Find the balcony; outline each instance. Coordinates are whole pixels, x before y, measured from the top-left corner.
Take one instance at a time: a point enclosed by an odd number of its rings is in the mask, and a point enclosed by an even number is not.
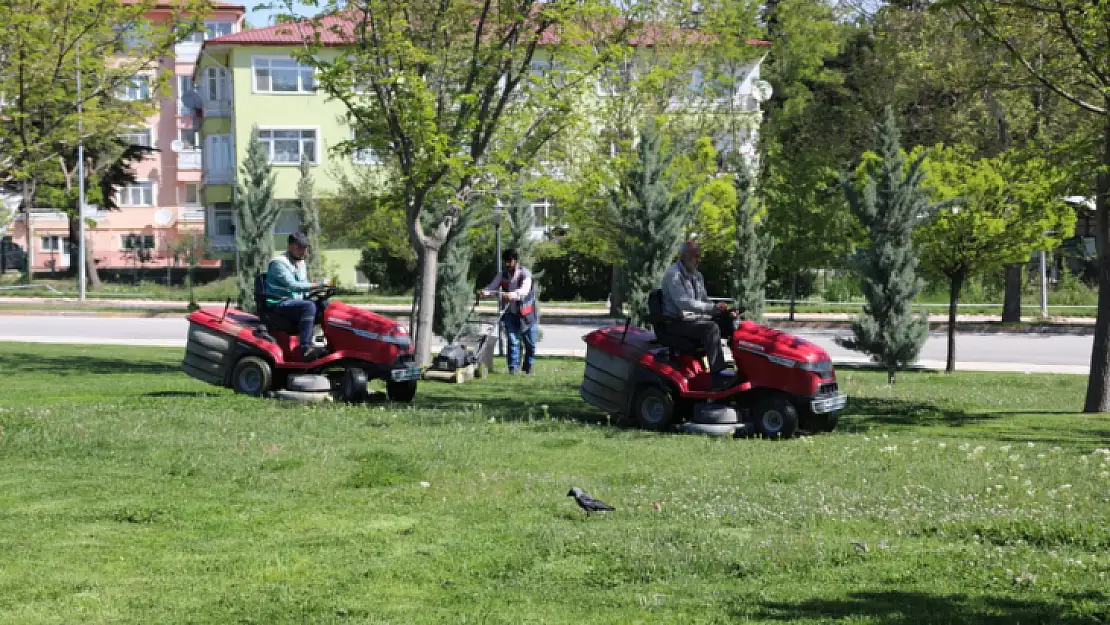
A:
[[[204,100],[203,105],[203,115],[207,118],[211,118],[230,117],[232,106],[232,100]]]
[[[202,150],[192,149],[194,150],[183,150],[177,153],[177,165],[179,170],[200,170],[202,167]]]
[[[194,223],[203,223],[206,218],[206,210],[201,206],[183,206],[179,208],[178,218],[179,222]]]
[[[186,63],[195,63],[199,55],[202,42],[196,41],[183,41],[176,44],[174,53],[176,61]]]
[[[210,244],[213,249],[217,251],[232,251],[236,249],[235,235],[214,235],[210,237]]]
[[[203,183],[209,185],[233,184],[235,176],[233,168],[206,168],[203,173]]]

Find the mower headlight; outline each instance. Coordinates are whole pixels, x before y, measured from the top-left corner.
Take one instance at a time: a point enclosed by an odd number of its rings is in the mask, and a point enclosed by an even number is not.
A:
[[[827,375],[833,373],[833,365],[831,360],[821,360],[823,361],[811,362],[804,362],[798,363],[798,367],[803,370],[823,375]]]

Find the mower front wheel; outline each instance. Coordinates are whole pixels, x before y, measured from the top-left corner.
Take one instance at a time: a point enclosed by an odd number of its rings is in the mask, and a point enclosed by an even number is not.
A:
[[[415,396],[417,388],[417,381],[412,380],[408,381],[400,382],[387,381],[386,388],[388,398],[392,401],[411,402]]]
[[[799,417],[796,409],[792,402],[784,396],[775,394],[766,397],[757,403],[752,411],[752,415],[756,431],[766,438],[777,439],[787,439],[792,437],[798,429]]]
[[[641,429],[652,431],[662,431],[671,426],[674,420],[674,400],[670,392],[658,386],[649,385],[640,387],[633,402],[633,416]]]
[[[240,359],[235,366],[231,375],[231,387],[238,393],[254,396],[260,396],[270,389],[272,381],[272,369],[268,362],[261,358],[253,356],[247,356]]]
[[[352,367],[347,369],[343,377],[340,388],[341,395],[344,400],[351,403],[358,403],[366,400],[367,396],[368,378],[366,373],[362,368]]]

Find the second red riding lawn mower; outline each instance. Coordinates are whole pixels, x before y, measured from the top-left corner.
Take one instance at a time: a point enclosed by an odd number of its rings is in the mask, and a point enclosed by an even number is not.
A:
[[[846,407],[847,395],[840,393],[831,359],[824,349],[801,338],[749,321],[743,321],[727,340],[735,368],[735,381],[726,386],[714,385],[714,378],[704,363],[704,351],[696,341],[667,332],[667,319],[662,316],[662,290],[650,293],[648,321],[654,331],[623,325],[598,329],[583,337],[587,345],[587,361],[580,393],[585,401],[644,429],[660,431],[678,429],[693,433],[740,436],[753,433],[770,438],[790,438],[800,429],[817,432],[835,430],[839,411]]]
[[[388,397],[399,402],[413,400],[422,370],[416,365],[413,349],[406,329],[389,318],[339,302],[330,302],[322,315],[322,328],[327,352],[309,362],[300,358],[296,333],[275,323],[265,299],[265,272],[255,278],[255,297],[260,314],[254,315],[230,307],[230,299],[223,309],[203,309],[191,313],[183,370],[193,377],[211,384],[229,387],[240,393],[257,396],[275,394],[293,399],[338,397],[351,402],[366,400],[368,380],[384,379]],[[308,298],[319,303],[335,294],[334,286],[312,291]]]

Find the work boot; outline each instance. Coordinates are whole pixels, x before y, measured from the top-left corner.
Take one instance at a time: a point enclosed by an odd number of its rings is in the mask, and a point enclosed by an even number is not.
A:
[[[735,371],[726,369],[712,374],[712,386],[715,391],[722,391],[728,389],[740,382],[740,377]]]
[[[328,353],[325,347],[313,345],[304,345],[300,347],[300,355],[302,362],[311,362],[323,357]]]

